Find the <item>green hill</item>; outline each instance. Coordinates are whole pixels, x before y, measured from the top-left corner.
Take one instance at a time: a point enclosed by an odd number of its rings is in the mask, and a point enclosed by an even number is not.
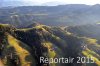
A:
[[[96,39],[93,39],[85,37],[80,37],[76,36],[73,34],[67,31],[66,31],[59,27],[52,27],[44,25],[36,25],[30,28],[20,29],[18,29],[12,26],[12,27],[9,25],[1,24],[0,27],[0,57],[1,61],[4,66],[100,66],[100,44],[98,44]],[[63,57],[65,58],[70,57],[75,58],[73,63],[49,63],[40,63],[40,57],[51,58],[59,58]],[[77,59],[78,55],[80,57],[84,56],[86,57],[90,56],[94,58],[95,63],[77,63]]]

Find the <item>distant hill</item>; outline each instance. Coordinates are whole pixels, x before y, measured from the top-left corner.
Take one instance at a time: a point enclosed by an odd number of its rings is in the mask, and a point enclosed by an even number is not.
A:
[[[80,36],[83,37],[81,36],[94,38],[100,40],[100,35],[99,37],[100,31],[100,24],[90,24],[92,25],[87,25],[75,26],[71,26],[64,29],[78,36]]]
[[[15,25],[16,26],[23,26],[25,27],[35,22],[38,22],[46,25],[55,26],[73,26],[78,25],[93,24],[99,22],[100,22],[100,6],[99,4],[91,6],[82,4],[68,4],[70,5],[66,5],[52,6],[25,6],[21,7],[9,8],[1,8],[0,11],[0,23],[2,23],[6,24],[6,23]]]
[[[20,29],[18,29],[8,24],[0,24],[0,60],[0,65],[15,66],[62,66],[60,65],[65,66],[100,66],[100,44],[98,44],[96,39],[92,39],[87,37],[80,37],[73,35],[75,34],[70,33],[67,31],[63,30],[59,27],[52,27],[44,25],[39,25],[39,24],[34,26],[30,28]],[[69,58],[67,57],[75,58],[74,61],[74,63],[65,63],[67,64],[61,63],[56,63],[58,64],[53,63],[47,64],[49,63],[40,63],[40,58],[41,56],[47,58],[60,58],[64,57]],[[78,55],[80,57],[93,57],[94,63],[77,63],[77,59]]]

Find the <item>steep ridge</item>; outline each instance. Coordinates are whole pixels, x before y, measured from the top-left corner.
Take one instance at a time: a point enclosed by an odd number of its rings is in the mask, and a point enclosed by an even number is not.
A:
[[[0,56],[1,60],[5,66],[62,66],[60,65],[65,66],[100,66],[100,46],[95,39],[93,39],[85,37],[80,37],[76,36],[73,34],[61,29],[62,28],[56,27],[52,27],[44,25],[35,25],[34,27],[22,29],[18,29],[10,26],[11,25],[2,25],[1,23],[0,28]],[[58,58],[65,57],[63,58],[70,57],[75,58],[73,63],[49,63],[40,63],[40,57],[51,58]],[[77,63],[77,58],[78,56],[82,57],[83,56],[87,57],[90,56],[94,57],[95,63]]]

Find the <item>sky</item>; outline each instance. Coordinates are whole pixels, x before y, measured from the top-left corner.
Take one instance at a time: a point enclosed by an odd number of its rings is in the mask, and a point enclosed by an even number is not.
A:
[[[100,0],[3,0],[6,1],[18,1],[29,2],[33,3],[42,4],[48,2],[59,2],[67,4],[85,4],[89,5],[100,4]],[[59,5],[59,4],[58,3],[58,5]]]
[[[100,4],[100,0],[22,0],[24,1],[28,1],[40,3],[52,2],[54,2],[52,1],[57,2],[55,1],[64,3],[69,4],[85,4],[89,5]]]

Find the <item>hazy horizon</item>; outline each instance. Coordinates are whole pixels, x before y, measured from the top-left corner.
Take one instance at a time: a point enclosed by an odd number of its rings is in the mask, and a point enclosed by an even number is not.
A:
[[[52,6],[61,5],[74,4],[80,4],[91,5],[100,4],[100,0],[41,0],[43,1],[39,0],[35,1],[36,0],[4,0],[0,1],[0,6],[5,6],[5,5],[9,6],[13,6],[14,3],[14,5],[23,6]]]

